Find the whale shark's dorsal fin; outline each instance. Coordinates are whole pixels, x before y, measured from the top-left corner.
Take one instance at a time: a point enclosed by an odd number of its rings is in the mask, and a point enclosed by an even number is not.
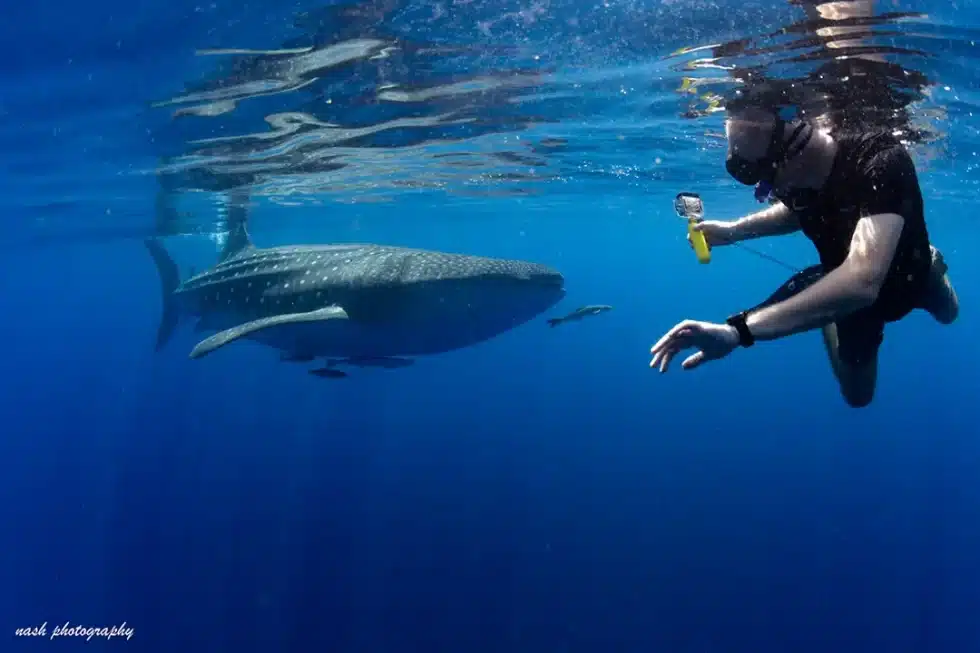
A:
[[[227,201],[223,209],[228,235],[219,259],[219,264],[245,251],[254,248],[248,230],[248,191],[244,188],[234,188],[228,194]]]

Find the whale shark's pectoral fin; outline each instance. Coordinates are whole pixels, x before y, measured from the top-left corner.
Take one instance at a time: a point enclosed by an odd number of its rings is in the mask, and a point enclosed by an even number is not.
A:
[[[340,319],[347,319],[348,315],[343,309],[337,306],[331,306],[308,312],[277,315],[248,322],[220,332],[203,340],[194,347],[190,354],[190,358],[199,358],[233,341],[263,329],[276,326]]]

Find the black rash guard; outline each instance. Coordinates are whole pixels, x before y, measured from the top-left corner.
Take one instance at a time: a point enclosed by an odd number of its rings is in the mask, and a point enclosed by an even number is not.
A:
[[[818,280],[824,273],[841,265],[848,256],[853,235],[860,217],[884,213],[896,213],[904,218],[903,230],[886,279],[874,304],[838,321],[837,326],[841,360],[853,364],[863,364],[875,355],[883,337],[884,324],[900,319],[923,303],[931,268],[930,243],[924,217],[923,202],[914,163],[905,147],[890,132],[833,135],[838,148],[831,172],[823,188],[818,191],[809,190],[793,191],[776,196],[798,216],[803,233],[815,244],[821,263],[795,275],[759,307],[782,301]]]

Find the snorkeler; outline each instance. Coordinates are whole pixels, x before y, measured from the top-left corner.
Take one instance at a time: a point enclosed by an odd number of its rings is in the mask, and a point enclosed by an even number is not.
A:
[[[754,106],[731,110],[725,127],[728,141],[727,172],[743,185],[756,186],[756,198],[779,200],[767,209],[732,222],[705,221],[696,225],[713,247],[753,238],[792,233],[801,230],[816,248],[821,262],[796,274],[763,303],[728,318],[724,324],[686,320],[671,328],[651,349],[651,366],[665,372],[672,359],[685,348],[698,349],[681,364],[685,370],[726,356],[738,346],[749,347],[756,341],[772,340],[821,327],[830,362],[845,401],[855,408],[869,405],[874,396],[877,374],[877,358],[886,323],[900,320],[916,308],[925,310],[944,326],[953,323],[958,315],[958,299],[947,276],[947,267],[940,252],[930,245],[923,209],[923,202],[914,164],[904,145],[888,132],[839,134],[817,129],[804,119],[785,120],[779,113]]]

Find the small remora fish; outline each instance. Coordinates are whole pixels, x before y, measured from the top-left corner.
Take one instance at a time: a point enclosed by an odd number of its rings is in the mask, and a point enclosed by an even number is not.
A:
[[[247,338],[280,350],[283,360],[306,361],[322,357],[369,361],[447,352],[489,340],[534,318],[564,297],[563,276],[550,267],[534,263],[368,244],[279,247],[264,249],[253,247],[242,220],[229,235],[220,263],[181,283],[176,265],[159,241],[149,239],[145,243],[158,269],[165,301],[157,339],[158,351],[169,341],[182,315],[199,316],[199,329],[219,331],[194,346],[190,358],[198,358],[240,338]]]
[[[570,313],[562,317],[548,319],[548,323],[552,328],[564,322],[574,321],[583,319],[584,317],[596,315],[611,310],[613,306],[605,305],[588,305],[576,309]]]

